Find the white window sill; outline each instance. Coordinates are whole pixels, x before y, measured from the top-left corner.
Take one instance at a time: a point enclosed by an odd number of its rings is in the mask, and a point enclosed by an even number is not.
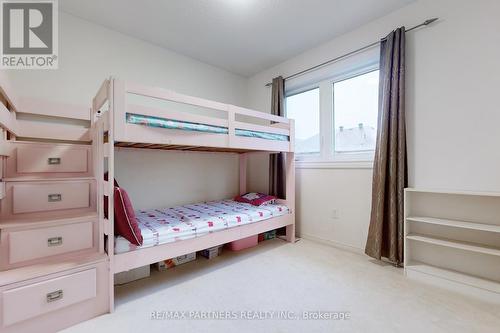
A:
[[[296,168],[301,169],[373,169],[373,161],[324,161],[302,160],[296,160],[295,164]]]

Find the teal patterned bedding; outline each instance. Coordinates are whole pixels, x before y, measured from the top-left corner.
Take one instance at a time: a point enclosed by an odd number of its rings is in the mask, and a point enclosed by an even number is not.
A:
[[[228,128],[226,127],[216,126],[196,123],[186,122],[150,116],[127,113],[126,118],[127,123],[161,128],[193,131],[220,134],[228,134]],[[235,134],[238,136],[259,138],[263,139],[279,141],[289,141],[289,137],[286,135],[257,131],[253,131],[240,129],[235,129]]]

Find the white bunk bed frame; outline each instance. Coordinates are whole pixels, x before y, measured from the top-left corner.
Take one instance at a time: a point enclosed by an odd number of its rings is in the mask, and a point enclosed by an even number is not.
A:
[[[104,81],[92,103],[92,130],[98,162],[95,171],[98,183],[98,212],[101,225],[108,242],[104,244],[110,263],[110,306],[113,310],[114,301],[113,290],[114,274],[185,254],[226,243],[267,231],[286,226],[286,239],[290,242],[295,242],[295,176],[294,153],[294,120],[231,105],[185,95],[159,88],[148,87],[111,78]],[[125,147],[172,150],[222,152],[239,154],[239,193],[245,193],[248,155],[256,152],[285,153],[286,197],[278,202],[285,205],[291,210],[289,214],[268,219],[264,221],[223,230],[199,237],[118,254],[114,254],[113,188],[114,170],[114,147]],[[126,123],[126,112],[186,122],[226,127],[228,134],[218,134],[152,127]],[[199,115],[162,108],[157,108],[128,104],[126,100],[126,94],[132,94],[225,112],[227,116],[223,119],[208,115]],[[259,138],[237,136],[234,129],[240,129],[285,135],[289,137],[289,141],[278,141]],[[253,118],[269,125],[257,125],[236,119],[241,116]],[[103,195],[108,197],[108,217],[104,218]],[[107,162],[109,182],[104,180],[105,161]]]

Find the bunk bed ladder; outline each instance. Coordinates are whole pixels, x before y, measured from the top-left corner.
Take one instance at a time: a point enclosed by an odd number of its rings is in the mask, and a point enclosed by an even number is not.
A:
[[[93,101],[92,106],[92,123],[95,146],[95,171],[97,184],[98,212],[101,233],[105,235],[101,245],[103,250],[107,253],[109,260],[109,304],[110,312],[114,312],[114,275],[113,268],[114,246],[114,207],[113,203],[114,183],[114,158],[113,125],[113,108],[114,95],[113,84],[114,80],[110,79],[104,81]],[[107,216],[105,216],[105,206],[107,203]]]

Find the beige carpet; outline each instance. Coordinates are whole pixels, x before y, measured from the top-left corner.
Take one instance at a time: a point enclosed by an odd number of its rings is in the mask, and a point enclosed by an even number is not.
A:
[[[113,314],[105,315],[72,327],[64,332],[148,332],[310,332],[482,332],[500,332],[500,307],[407,280],[403,275],[403,271],[392,266],[376,264],[366,257],[304,240],[291,244],[278,240],[262,242],[258,247],[236,253],[225,251],[220,257],[210,260],[199,258],[195,261],[165,272],[153,272],[151,277],[116,288],[116,309]],[[226,320],[150,320],[153,311],[185,311],[198,318],[204,313],[216,314],[227,311],[232,311],[227,316],[268,318],[278,312],[288,317],[301,316],[304,311],[311,311],[339,312],[349,312],[350,320],[302,320],[298,319]]]

